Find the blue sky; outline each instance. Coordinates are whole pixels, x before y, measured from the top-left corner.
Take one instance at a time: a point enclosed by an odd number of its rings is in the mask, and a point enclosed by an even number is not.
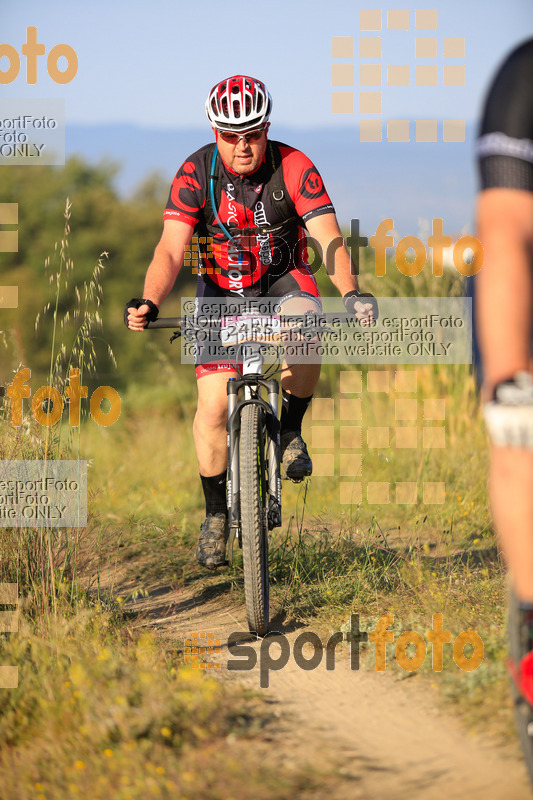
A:
[[[287,127],[342,126],[359,122],[358,115],[331,114],[331,40],[333,36],[355,36],[356,99],[359,89],[359,9],[383,9],[382,64],[407,64],[412,68],[409,88],[383,88],[383,118],[459,118],[471,121],[477,118],[486,85],[497,64],[511,47],[533,34],[533,6],[530,0],[452,0],[414,3],[390,2],[383,4],[342,0],[270,0],[264,3],[222,3],[211,0],[197,4],[173,0],[115,2],[71,0],[27,0],[20,2],[1,0],[1,42],[13,45],[20,52],[28,25],[34,25],[47,53],[57,43],[68,43],[78,52],[79,72],[70,84],[56,85],[47,74],[45,58],[40,58],[37,85],[26,85],[24,60],[19,76],[11,84],[0,87],[0,97],[66,97],[67,123],[127,122],[155,128],[195,127],[205,124],[203,104],[211,85],[227,75],[242,72],[263,78],[274,97],[273,120]],[[438,63],[442,69],[442,37],[465,37],[465,60],[466,86],[431,88],[414,86],[414,10],[421,7],[437,9],[438,31],[418,34],[438,36]],[[386,9],[409,8],[409,31],[393,32],[386,29]],[[0,68],[7,68],[6,57],[0,60]]]

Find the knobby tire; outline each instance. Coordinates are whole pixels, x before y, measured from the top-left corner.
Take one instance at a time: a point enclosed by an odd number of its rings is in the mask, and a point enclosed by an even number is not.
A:
[[[240,466],[240,498],[245,600],[248,625],[250,631],[264,637],[268,631],[269,617],[268,549],[267,502],[268,491],[265,457],[267,450],[260,408],[254,404],[248,404],[243,409],[241,417],[239,462]]]

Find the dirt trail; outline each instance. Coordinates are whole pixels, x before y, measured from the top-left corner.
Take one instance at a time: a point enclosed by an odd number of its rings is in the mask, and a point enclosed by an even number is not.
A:
[[[223,666],[217,673],[224,679],[238,681],[265,694],[276,718],[267,728],[267,754],[273,765],[310,766],[327,776],[327,800],[386,800],[440,800],[459,797],[477,800],[529,800],[533,797],[522,761],[517,758],[515,750],[505,751],[468,734],[456,718],[438,709],[433,698],[415,677],[405,680],[390,672],[378,673],[364,667],[357,671],[351,670],[348,656],[337,658],[334,671],[325,671],[325,657],[314,671],[303,671],[291,658],[282,670],[270,673],[269,688],[259,689],[259,666],[247,672],[227,671],[227,659],[231,657],[223,645],[221,653],[211,657]],[[246,631],[245,613],[242,605],[228,604],[227,595],[217,598],[217,578],[198,579],[178,591],[169,587],[161,587],[137,604],[148,616],[148,625],[167,634],[182,638],[194,631],[210,631],[224,644],[232,631]],[[286,633],[291,645],[302,629]],[[261,644],[249,642],[257,651]],[[274,658],[279,651],[276,647],[272,652]]]

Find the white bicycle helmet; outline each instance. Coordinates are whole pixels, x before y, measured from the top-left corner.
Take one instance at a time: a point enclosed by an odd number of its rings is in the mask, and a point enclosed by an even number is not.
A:
[[[272,99],[263,82],[247,76],[235,75],[224,80],[215,85],[210,92],[206,102],[206,115],[211,125],[218,130],[227,131],[240,131],[259,127],[267,122],[272,108]]]

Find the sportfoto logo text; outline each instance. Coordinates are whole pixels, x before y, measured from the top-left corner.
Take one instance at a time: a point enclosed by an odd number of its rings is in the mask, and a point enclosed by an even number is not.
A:
[[[107,427],[115,423],[121,414],[121,401],[120,396],[114,388],[109,386],[100,386],[92,394],[90,400],[90,412],[93,419],[98,425]],[[53,426],[58,423],[62,416],[63,410],[63,399],[56,388],[49,386],[42,386],[35,393],[32,399],[32,412],[36,421],[47,427]],[[21,427],[23,418],[23,398],[31,398],[31,387],[25,384],[31,377],[31,372],[29,368],[23,368],[14,375],[12,383],[7,386],[7,397],[11,399],[11,420],[14,427]],[[69,421],[71,426],[75,427],[80,426],[81,400],[88,397],[88,387],[80,384],[80,369],[71,368],[69,374],[69,383],[65,390],[65,395],[69,403]],[[101,404],[104,399],[109,402],[109,411],[102,411]]]
[[[393,234],[394,220],[388,217],[379,223],[374,234],[369,237],[360,235],[360,219],[352,219],[350,223],[350,234],[345,238],[338,236],[329,241],[325,253],[319,242],[307,234],[304,244],[313,254],[309,261],[308,267],[315,275],[324,265],[329,276],[335,274],[335,255],[339,247],[346,246],[354,266],[356,275],[360,275],[360,248],[371,248],[374,252],[374,269],[376,277],[385,277],[387,268],[387,250],[392,250],[396,268],[406,277],[416,277],[425,269],[429,250],[432,276],[438,278],[443,276],[446,263],[451,259],[456,270],[465,277],[473,276],[480,271],[484,260],[483,248],[479,240],[471,235],[465,235],[453,242],[449,235],[444,234],[443,219],[437,218],[432,219],[432,232],[428,238],[426,247],[420,238],[411,235],[400,238],[395,247]],[[242,252],[233,242],[228,247],[230,288],[239,289],[243,269],[257,268],[253,261],[258,257],[244,246]],[[283,254],[287,254],[289,246],[283,237],[272,235],[269,247],[272,251],[269,257],[272,263],[278,263]],[[198,243],[209,246],[207,254],[200,246],[200,258],[216,258],[218,246],[210,236]],[[199,270],[199,259],[190,244],[186,251],[184,263],[193,267],[195,275]],[[265,234],[261,243],[259,261],[266,263],[266,245],[269,234]],[[302,239],[294,247],[293,260],[295,264],[299,263]],[[213,268],[202,266],[200,271],[211,273]],[[217,266],[215,272],[221,271]],[[231,285],[232,279],[236,285]]]
[[[303,632],[295,639],[292,649],[292,657],[299,668],[308,671],[316,669],[322,661],[325,652],[326,670],[334,670],[336,647],[341,641],[348,641],[350,649],[350,666],[352,670],[359,670],[359,649],[361,643],[374,643],[374,670],[382,671],[386,670],[386,645],[395,642],[394,655],[399,667],[410,672],[417,671],[426,660],[427,644],[421,634],[412,630],[403,632],[394,641],[394,632],[390,629],[394,622],[393,613],[387,613],[379,619],[374,630],[361,632],[359,614],[351,614],[349,631],[333,633],[325,643],[312,631]],[[254,669],[259,659],[260,688],[268,688],[270,671],[278,671],[287,665],[291,654],[291,646],[286,636],[278,633],[273,633],[261,640],[259,652],[249,644],[244,643],[250,639],[250,632],[233,632],[228,638],[228,650],[234,658],[227,661],[227,669],[234,671],[249,671]],[[477,631],[462,631],[453,641],[453,659],[459,669],[469,672],[479,668],[485,654],[483,642]],[[436,673],[443,670],[444,645],[452,642],[451,632],[443,629],[443,614],[437,613],[432,616],[432,629],[425,634],[432,647],[432,668]],[[303,655],[305,645],[311,645],[312,653]],[[464,653],[465,646],[470,644],[472,651],[469,656]],[[408,655],[407,647],[413,654]]]

